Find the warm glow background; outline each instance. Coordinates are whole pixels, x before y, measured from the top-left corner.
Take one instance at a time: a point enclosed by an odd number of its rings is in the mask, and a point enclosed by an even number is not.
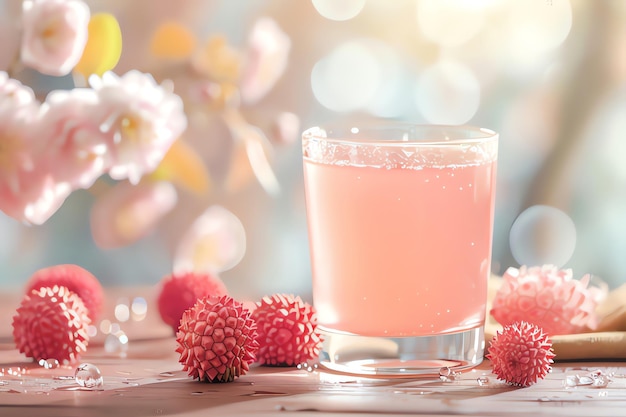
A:
[[[508,266],[548,262],[573,268],[575,278],[591,272],[615,287],[626,281],[626,20],[626,2],[618,0],[296,0],[239,0],[131,1],[87,0],[92,10],[114,12],[122,28],[124,44],[121,60],[115,70],[119,75],[133,68],[152,73],[157,80],[170,75],[172,69],[150,55],[150,35],[161,24],[172,20],[182,23],[200,39],[220,32],[234,45],[241,45],[256,17],[271,16],[292,40],[287,73],[264,99],[244,112],[262,123],[264,114],[281,108],[299,116],[301,129],[341,118],[386,117],[421,123],[474,124],[500,132],[499,171],[492,272],[501,274]],[[296,131],[290,142],[276,148],[274,165],[282,191],[278,196],[270,196],[254,181],[234,193],[218,189],[205,199],[181,196],[180,203],[153,234],[128,247],[110,250],[98,249],[90,237],[88,210],[94,197],[86,191],[75,192],[44,226],[28,227],[0,214],[0,286],[19,288],[36,269],[58,263],[76,263],[92,271],[106,286],[155,284],[172,269],[172,250],[184,227],[209,205],[220,204],[239,216],[247,232],[247,251],[240,264],[221,275],[233,294],[247,299],[273,292],[297,293],[309,299],[310,276],[299,137]],[[223,125],[208,122],[206,129],[192,140],[217,179],[223,174],[229,142]],[[20,1],[0,0],[0,70],[7,67],[17,48],[17,39],[12,38]],[[31,76],[29,83],[37,90],[68,87],[70,80]],[[182,87],[174,90],[184,96]]]

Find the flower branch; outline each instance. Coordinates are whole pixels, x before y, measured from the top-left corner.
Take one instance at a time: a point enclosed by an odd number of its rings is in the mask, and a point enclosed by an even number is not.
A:
[[[38,225],[46,223],[74,191],[97,189],[91,215],[92,236],[100,247],[109,248],[127,245],[148,234],[177,203],[179,187],[204,197],[215,185],[204,155],[199,154],[194,145],[200,131],[206,137],[206,122],[220,119],[227,125],[233,145],[225,184],[227,192],[236,192],[253,179],[272,196],[280,191],[279,181],[271,165],[275,146],[289,143],[298,130],[299,119],[290,112],[276,112],[266,117],[272,130],[270,135],[245,117],[245,108],[253,109],[271,90],[287,68],[290,40],[272,19],[262,17],[252,28],[244,49],[233,48],[224,36],[213,33],[203,44],[184,25],[170,22],[160,25],[152,36],[150,48],[156,67],[151,70],[132,69],[121,76],[113,72],[122,54],[122,32],[116,17],[108,13],[92,13],[83,0],[27,0],[23,3],[20,31],[20,47],[15,60],[0,76],[0,211],[25,224]],[[50,76],[73,76],[74,88],[51,91],[38,99],[31,87],[19,81],[22,66]],[[187,235],[196,236],[198,246],[210,233],[188,231]],[[230,234],[240,236],[240,223]]]

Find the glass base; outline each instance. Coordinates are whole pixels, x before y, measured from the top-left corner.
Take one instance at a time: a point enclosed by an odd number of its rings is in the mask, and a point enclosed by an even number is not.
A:
[[[458,372],[475,367],[482,362],[485,344],[483,326],[477,328],[455,333],[439,335],[395,338],[391,337],[368,337],[322,329],[324,340],[319,364],[328,370],[359,375],[389,377],[422,377],[439,376],[441,368],[449,368],[450,372]]]

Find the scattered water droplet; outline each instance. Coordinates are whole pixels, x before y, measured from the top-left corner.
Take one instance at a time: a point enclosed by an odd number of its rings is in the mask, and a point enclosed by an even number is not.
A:
[[[577,376],[572,375],[568,375],[563,382],[563,385],[567,388],[571,387],[575,387],[578,385],[577,382]]]
[[[488,377],[486,376],[482,376],[477,378],[477,382],[479,386],[488,386],[490,381]]]
[[[596,388],[604,388],[608,386],[608,385],[611,381],[611,377],[607,375],[601,374],[596,375],[598,376],[593,377],[593,381],[591,385]]]
[[[603,373],[601,370],[597,370],[585,375],[567,375],[562,384],[567,388],[571,388],[579,386],[591,386],[595,388],[605,388],[611,381],[611,376]]]
[[[431,394],[434,392],[432,391],[417,391],[413,389],[407,389],[405,390],[394,390],[393,393],[396,394],[418,395],[420,396],[422,395],[426,395]]]
[[[100,371],[95,365],[88,363],[83,363],[78,366],[75,372],[75,379],[76,383],[82,387],[91,389],[98,388],[102,388],[104,382]]]
[[[53,380],[65,381],[63,380],[75,380],[75,376],[69,376],[65,375],[67,376],[55,376],[54,375]]]
[[[39,360],[38,364],[44,368],[47,369],[54,369],[59,367],[59,361],[56,359],[43,359],[43,358]]]
[[[253,391],[255,392],[244,394],[242,395],[245,396],[249,396],[253,397],[258,396],[279,396],[286,395],[288,394],[283,392],[265,391]]]
[[[8,375],[6,376],[20,377],[24,374],[26,373],[26,368],[16,367],[12,367],[8,368],[3,368],[0,372],[0,376],[3,376]]]
[[[316,371],[318,368],[318,364],[316,363],[309,364],[308,362],[302,362],[304,363],[297,364],[296,367],[299,370],[304,370],[310,373]]]
[[[460,373],[452,370],[451,368],[447,367],[441,367],[439,371],[439,377],[442,382],[452,382],[456,381]]]
[[[159,376],[166,377],[173,377],[174,375],[174,373],[170,372],[163,372],[159,373]]]

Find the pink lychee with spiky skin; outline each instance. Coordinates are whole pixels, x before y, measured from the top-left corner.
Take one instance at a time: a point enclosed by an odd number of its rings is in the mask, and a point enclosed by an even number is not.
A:
[[[56,285],[52,287],[42,287],[25,295],[13,318],[13,337],[17,348],[22,353],[36,361],[54,359],[63,364],[69,364],[77,362],[86,350],[89,342],[88,327],[91,321],[89,317],[87,308],[80,297],[66,287]]]
[[[93,323],[101,313],[102,307],[104,300],[104,292],[101,283],[92,273],[77,265],[73,264],[60,264],[43,268],[36,271],[30,278],[26,285],[25,293],[30,294],[32,290],[37,290],[43,287],[63,286],[79,296],[87,308],[89,316]]]
[[[162,279],[157,300],[158,311],[163,321],[167,324],[172,327],[174,334],[178,330],[179,324],[184,312],[195,304],[198,299],[205,297],[213,297],[218,298],[227,294],[227,289],[222,280],[218,277],[209,273],[191,272],[169,274]]]
[[[303,301],[300,297],[286,294],[276,294],[265,297],[257,304],[257,308],[253,311],[252,316],[256,321],[260,347],[257,355],[260,365],[279,366],[293,366],[318,358],[321,346],[321,337],[317,323],[317,316],[313,306]]]
[[[492,363],[493,372],[499,379],[516,386],[527,387],[544,378],[550,370],[555,355],[552,349],[552,343],[545,332],[538,326],[527,322],[521,321],[506,326],[493,337],[486,356]]]
[[[240,303],[226,294],[219,299],[208,297],[201,298],[189,309],[184,311],[176,337],[177,346],[176,350],[180,355],[179,361],[188,375],[200,381],[211,382],[231,382],[236,378],[247,373],[249,367],[256,359],[255,355],[258,349],[256,323],[251,317],[251,313]]]

